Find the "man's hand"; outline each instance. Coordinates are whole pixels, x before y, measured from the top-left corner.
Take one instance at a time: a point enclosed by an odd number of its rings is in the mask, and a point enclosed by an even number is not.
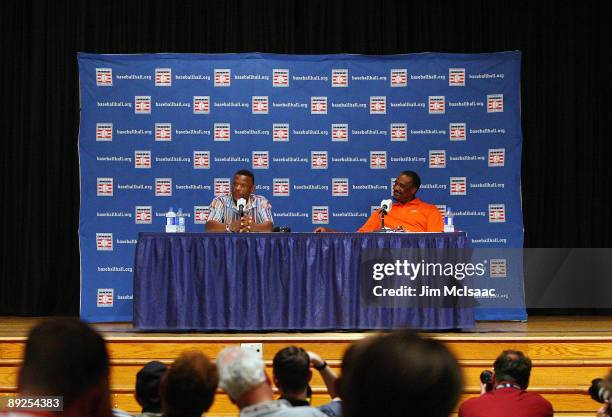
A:
[[[610,405],[608,401],[606,401],[604,405],[597,411],[596,417],[610,417],[610,411],[609,413],[610,407]]]
[[[240,231],[241,227],[241,219],[237,219],[230,223],[229,228],[231,232],[236,232]]]
[[[321,366],[324,364],[324,360],[317,354],[311,351],[307,351],[307,353],[310,359],[310,365],[314,367]]]
[[[330,233],[337,232],[334,230],[323,226],[319,226],[312,231],[315,233]]]
[[[252,224],[253,226],[254,222],[253,218],[249,215],[244,215],[240,220],[239,231],[240,233],[244,233],[251,232]]]

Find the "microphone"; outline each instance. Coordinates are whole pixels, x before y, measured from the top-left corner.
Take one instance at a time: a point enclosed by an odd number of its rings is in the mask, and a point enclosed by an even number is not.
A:
[[[384,199],[386,200],[382,200],[380,204],[380,207],[383,213],[383,214],[387,215],[386,214],[391,211],[392,205],[392,199]]]
[[[239,216],[242,217],[243,217],[244,213],[244,208],[246,204],[246,200],[243,198],[241,198],[237,200],[237,204],[239,212]]]

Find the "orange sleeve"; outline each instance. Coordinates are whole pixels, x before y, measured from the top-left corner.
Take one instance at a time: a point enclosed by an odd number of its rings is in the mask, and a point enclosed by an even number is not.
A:
[[[427,232],[444,232],[444,222],[441,214],[437,207],[432,206],[428,214],[427,219]]]
[[[380,228],[381,220],[378,210],[371,215],[361,228],[358,229],[357,232],[371,232],[379,229]]]

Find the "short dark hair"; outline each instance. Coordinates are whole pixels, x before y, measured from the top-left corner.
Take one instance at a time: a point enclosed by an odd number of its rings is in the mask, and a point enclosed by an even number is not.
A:
[[[442,343],[432,339],[425,339],[410,331],[398,331],[390,334],[376,337],[370,341],[357,354],[347,376],[342,374],[343,416],[350,417],[370,417],[375,415],[381,417],[448,417],[459,400],[462,387],[461,371],[456,359]]]
[[[250,171],[245,169],[241,169],[234,174],[234,177],[239,175],[248,177],[252,180],[253,184],[255,183],[255,179],[254,174]]]
[[[201,351],[191,350],[182,353],[172,364],[162,379],[161,392],[164,415],[175,416],[198,417],[209,409],[213,403],[215,392],[219,381],[216,365],[212,362]]]
[[[63,396],[64,406],[70,406],[82,395],[104,380],[108,380],[109,372],[109,359],[104,340],[95,330],[85,323],[75,318],[54,318],[43,321],[31,329],[26,343],[23,362],[19,372],[18,381],[19,391],[37,395]]]
[[[408,170],[409,171],[402,171],[400,175],[405,175],[411,177],[411,180],[413,184],[417,189],[418,190],[420,188],[421,184],[421,180],[419,176],[416,172]]]
[[[167,369],[166,365],[158,361],[149,362],[137,373],[135,386],[136,398],[142,408],[142,412],[157,413],[161,413],[160,381]]]
[[[294,346],[288,346],[278,351],[274,357],[273,362],[273,372],[281,390],[286,393],[297,393],[302,391],[307,388],[310,374],[310,360],[306,351],[302,348]]]
[[[494,363],[495,381],[499,382],[503,381],[514,382],[521,386],[524,390],[528,387],[532,363],[529,357],[525,356],[523,352],[515,350],[505,350],[497,357]]]

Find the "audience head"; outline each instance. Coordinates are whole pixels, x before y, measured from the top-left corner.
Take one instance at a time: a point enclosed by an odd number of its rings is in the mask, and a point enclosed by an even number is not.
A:
[[[505,350],[497,357],[494,363],[494,377],[495,383],[506,382],[513,382],[519,385],[524,389],[528,388],[531,369],[532,365],[531,360],[520,351],[512,350]]]
[[[341,395],[343,402],[343,414],[347,417],[370,417],[374,415],[381,417],[447,417],[458,402],[462,387],[461,371],[457,361],[445,346],[433,339],[424,339],[413,333],[406,331],[400,331],[389,334],[375,337],[350,353],[347,374],[342,374]]]
[[[164,416],[199,417],[213,405],[215,392],[218,384],[218,376],[216,366],[202,352],[193,350],[184,352],[174,361],[162,378],[160,389]]]
[[[269,381],[266,375],[264,362],[256,352],[238,347],[228,347],[221,351],[217,358],[217,365],[219,370],[220,386],[239,407],[247,406],[250,401],[244,399],[253,391],[262,387],[265,391],[265,395],[272,399],[272,392]]]
[[[25,348],[23,362],[18,375],[18,389],[21,394],[48,396],[63,396],[64,415],[111,416],[109,381],[109,358],[103,338],[87,324],[75,318],[53,318],[39,323],[30,331]]]
[[[162,377],[167,369],[166,365],[158,361],[151,361],[144,366],[137,374],[136,378],[135,393],[136,400],[142,406],[142,412],[161,413],[160,382]]]
[[[301,394],[305,391],[312,376],[312,372],[310,368],[310,359],[306,351],[302,348],[294,346],[289,346],[277,352],[273,360],[273,369],[274,381],[283,395]]]

